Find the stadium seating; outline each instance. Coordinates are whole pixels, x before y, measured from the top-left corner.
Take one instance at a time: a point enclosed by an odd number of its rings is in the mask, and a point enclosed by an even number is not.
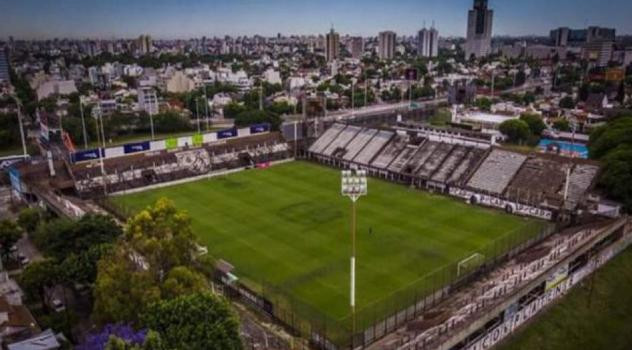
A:
[[[380,130],[362,150],[357,154],[353,160],[358,163],[365,165],[369,165],[371,161],[379,152],[390,140],[394,134],[393,132]]]
[[[212,170],[234,168],[242,166],[251,166],[258,162],[265,162],[287,158],[289,147],[278,133],[268,133],[205,145],[204,148],[187,148],[177,151],[162,151],[115,158],[105,160],[106,178],[108,192],[116,192],[150,185],[156,183],[172,181],[207,173]],[[75,186],[78,192],[85,196],[97,195],[102,193],[103,181],[99,164],[87,162],[82,164],[75,164],[72,169],[76,182]]]
[[[448,184],[459,184],[465,181],[469,175],[474,171],[476,166],[485,154],[485,150],[480,149],[476,148],[470,148],[467,154],[461,162],[456,168],[450,176],[448,180]]]
[[[398,173],[403,172],[404,168],[413,157],[420,147],[412,145],[407,145],[397,157],[391,164],[388,168],[388,170],[394,172]]]
[[[530,157],[524,164],[505,191],[505,197],[514,198],[531,203],[539,203],[547,199],[552,200],[561,200],[560,192],[563,188],[566,181],[566,177],[567,171],[573,166],[568,162],[564,162],[560,160],[555,160],[539,157]]]
[[[573,169],[569,177],[568,197],[565,205],[567,210],[573,210],[577,206],[585,192],[591,187],[599,170],[599,167],[595,165],[583,164],[577,164]]]
[[[407,139],[402,136],[398,135],[393,138],[381,152],[375,158],[371,164],[374,167],[381,169],[386,169],[400,153],[408,144]]]
[[[527,158],[525,155],[500,149],[494,149],[487,157],[470,179],[467,185],[471,188],[494,194],[502,194],[509,183],[520,168]]]
[[[322,154],[327,147],[333,140],[337,138],[341,131],[345,129],[345,126],[341,124],[335,124],[324,132],[325,133],[314,142],[309,149],[310,152],[318,154]]]
[[[438,169],[445,159],[450,153],[454,146],[450,144],[444,143],[440,143],[430,155],[427,159],[419,168],[416,175],[426,178],[430,178],[434,171]]]
[[[436,182],[445,183],[447,182],[448,178],[453,172],[455,168],[464,162],[464,158],[468,152],[468,148],[458,145],[460,146],[455,146],[452,152],[445,160],[441,166],[435,172],[431,179]]]
[[[350,161],[354,159],[357,155],[371,140],[378,132],[377,130],[373,129],[364,129],[359,132],[356,136],[346,147],[347,151],[343,157],[344,160]]]
[[[434,151],[439,144],[438,142],[428,141],[422,144],[417,153],[413,156],[405,167],[405,173],[410,174],[415,174],[422,165],[427,161],[430,156]]]
[[[334,152],[336,152],[340,155],[342,153],[346,153],[346,147],[355,137],[362,129],[362,128],[355,126],[348,126],[343,130],[338,135],[321,153],[326,156],[333,156]],[[341,148],[344,152],[340,152]]]

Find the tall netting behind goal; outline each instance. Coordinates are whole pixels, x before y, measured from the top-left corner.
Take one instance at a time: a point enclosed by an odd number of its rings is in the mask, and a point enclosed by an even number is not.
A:
[[[470,272],[481,266],[485,261],[485,256],[479,253],[475,253],[469,257],[462,260],[458,263],[457,270],[457,276],[461,276]]]

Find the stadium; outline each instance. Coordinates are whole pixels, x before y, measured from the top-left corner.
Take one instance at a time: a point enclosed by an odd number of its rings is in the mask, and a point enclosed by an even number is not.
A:
[[[9,170],[14,191],[25,198],[41,201],[62,215],[77,216],[91,210],[106,210],[123,220],[164,196],[189,214],[200,243],[216,261],[216,288],[231,299],[256,309],[264,317],[317,348],[338,349],[353,347],[419,349],[481,349],[476,345],[509,320],[509,307],[515,315],[544,297],[549,298],[565,280],[570,287],[599,265],[590,259],[628,244],[627,218],[621,218],[616,209],[601,205],[601,199],[593,190],[601,166],[593,161],[536,153],[525,153],[500,147],[493,137],[475,132],[445,128],[437,129],[413,120],[388,124],[360,118],[348,124],[332,121],[289,123],[276,133],[265,124],[192,136],[76,152],[67,157],[25,167],[14,166]],[[368,194],[358,200],[356,215],[350,200],[341,195],[341,170],[362,170],[368,174]],[[350,308],[350,257],[352,253],[352,230],[356,235],[355,309]],[[357,215],[357,224],[352,228],[353,216]],[[582,273],[574,281],[571,273]],[[550,274],[558,276],[552,284]]]

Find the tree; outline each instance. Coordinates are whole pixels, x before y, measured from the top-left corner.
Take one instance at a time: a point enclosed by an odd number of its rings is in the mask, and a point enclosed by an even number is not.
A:
[[[562,131],[567,132],[571,130],[570,124],[568,120],[563,118],[562,118],[555,120],[553,123],[553,128],[559,131]]]
[[[117,242],[113,250],[107,253],[99,260],[94,292],[95,300],[94,314],[99,322],[126,322],[138,325],[140,315],[149,305],[180,294],[194,292],[208,288],[203,277],[195,268],[197,248],[191,228],[190,219],[186,213],[177,210],[171,201],[160,199],[153,205],[140,212],[128,220],[124,234]]]
[[[530,131],[529,126],[525,121],[518,119],[512,119],[504,122],[499,126],[499,130],[508,138],[509,142],[518,144],[527,141],[531,135]]]
[[[529,127],[531,134],[535,135],[540,136],[545,129],[546,129],[546,125],[540,116],[536,114],[523,113],[519,119],[526,122]]]
[[[611,198],[621,201],[628,212],[632,210],[632,116],[622,116],[610,121],[606,125],[594,130],[590,137],[589,148],[590,158],[599,159],[603,162],[603,169],[599,179],[599,186],[604,189],[606,193]]]
[[[194,293],[152,305],[143,316],[143,323],[149,328],[159,333],[165,346],[170,349],[182,349],[201,350],[210,348],[221,349],[241,349],[242,345],[239,335],[239,324],[237,318],[231,310],[228,302],[210,293]]]
[[[122,234],[121,228],[110,216],[94,214],[86,214],[79,221],[75,222],[65,219],[57,219],[39,227],[34,236],[34,241],[37,246],[49,256],[62,260],[67,256],[73,253],[80,253],[89,249],[94,246],[107,243],[112,243],[116,238]]]
[[[565,97],[561,99],[559,104],[560,108],[568,109],[572,109],[575,108],[575,103],[572,97],[568,96]]]
[[[122,349],[130,349],[125,346],[137,346],[145,343],[148,336],[148,331],[144,329],[140,330],[136,330],[129,325],[121,324],[108,324],[102,328],[99,332],[88,334],[82,343],[76,347],[76,350],[94,350],[115,349],[119,349],[122,344]]]
[[[491,110],[492,102],[491,100],[485,97],[481,97],[483,98],[480,98],[475,101],[475,105],[481,110],[485,111],[489,111]]]
[[[22,231],[20,227],[14,222],[7,219],[0,221],[0,254],[3,261],[6,261],[11,252],[11,249],[17,242],[22,236]]]
[[[193,292],[200,292],[210,289],[206,279],[203,275],[184,266],[178,266],[169,271],[162,288],[163,290],[164,297],[169,298],[174,298],[178,296]]]
[[[41,302],[45,309],[47,309],[52,297],[52,290],[61,280],[61,272],[58,264],[52,260],[45,260],[33,262],[26,267],[19,278],[20,285],[22,286],[29,297],[37,299]]]

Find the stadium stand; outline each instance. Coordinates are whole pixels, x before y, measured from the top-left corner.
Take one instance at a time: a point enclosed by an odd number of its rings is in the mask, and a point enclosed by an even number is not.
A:
[[[389,171],[397,173],[402,173],[405,167],[409,162],[413,158],[420,148],[420,146],[412,145],[407,145],[397,157],[391,164],[388,168]]]
[[[441,166],[437,169],[432,177],[432,181],[443,183],[447,183],[449,177],[460,164],[465,163],[463,161],[465,157],[468,152],[468,148],[461,146],[456,146],[452,152],[449,157],[447,157]]]
[[[558,159],[556,160],[533,156],[528,158],[515,176],[505,191],[505,197],[512,198],[522,201],[539,204],[544,202],[551,203],[561,203],[563,197],[561,194],[565,184],[567,171],[573,167],[572,163]]]
[[[489,193],[496,194],[502,194],[514,176],[518,171],[527,158],[525,155],[504,150],[498,149],[494,149],[487,157],[472,176],[468,183],[468,187]]]
[[[341,131],[345,129],[345,126],[341,124],[335,124],[324,132],[325,133],[314,142],[309,149],[310,152],[318,154],[322,154],[329,144],[339,135]]]
[[[387,145],[375,158],[371,164],[374,167],[381,169],[387,169],[394,160],[407,145],[408,141],[406,137],[400,135],[396,135]]]
[[[326,156],[341,158],[347,151],[346,147],[355,137],[362,129],[362,128],[355,126],[347,126],[340,133],[321,153]]]
[[[371,140],[355,157],[352,161],[365,165],[369,165],[374,158],[391,139],[395,133],[388,131],[380,130]]]
[[[430,178],[434,171],[438,169],[443,162],[450,153],[454,147],[453,145],[445,143],[439,143],[435,149],[435,150],[419,168],[416,175],[426,178]]]
[[[378,130],[372,129],[364,129],[359,132],[355,138],[346,146],[347,151],[344,155],[342,159],[350,161],[354,159],[360,151],[365,148],[365,147],[378,132]]]
[[[476,148],[470,148],[469,151],[462,161],[454,171],[447,181],[449,185],[450,184],[460,185],[461,183],[465,182],[469,175],[475,170],[477,165],[485,155],[486,151],[482,149]]]
[[[592,185],[599,171],[599,167],[595,165],[583,164],[577,164],[570,173],[569,179],[567,199],[565,202],[565,208],[568,210],[574,210],[577,206],[585,193]]]
[[[258,163],[287,158],[289,149],[288,145],[278,133],[268,133],[239,138],[207,144],[202,148],[190,148],[186,147],[177,150],[152,152],[108,159],[104,161],[106,187],[109,193],[122,191],[147,186],[152,184],[172,181],[204,174],[214,170],[253,166]],[[83,196],[94,196],[103,193],[103,178],[99,161],[76,164],[72,166],[72,171],[76,180],[76,189]]]
[[[511,208],[521,208],[523,215],[542,216],[539,210],[572,211],[580,204],[585,202],[585,195],[593,185],[599,166],[593,162],[543,154],[524,154],[506,149],[493,147],[483,138],[477,138],[476,132],[448,132],[417,126],[404,129],[397,127],[392,131],[348,125],[335,124],[311,145],[310,151],[314,159],[331,165],[344,167],[362,164],[372,175],[418,187],[441,191],[461,198],[477,196],[485,206],[505,202]],[[321,149],[320,153],[313,153]]]

